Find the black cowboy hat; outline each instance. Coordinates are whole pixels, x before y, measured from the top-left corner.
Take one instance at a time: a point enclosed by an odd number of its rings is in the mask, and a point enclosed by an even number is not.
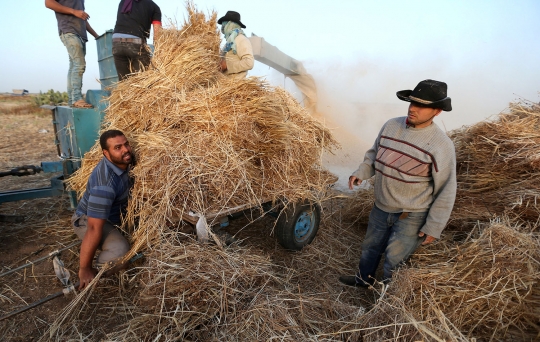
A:
[[[232,21],[240,25],[242,29],[247,27],[245,25],[241,23],[241,17],[239,13],[234,11],[227,11],[226,15],[220,18],[217,22],[218,24],[222,24],[223,21]]]
[[[397,97],[401,100],[409,102],[414,102],[422,104],[432,108],[439,108],[445,111],[452,111],[451,102],[451,98],[447,97],[447,84],[443,82],[428,79],[422,81],[412,90],[403,90],[396,93]]]

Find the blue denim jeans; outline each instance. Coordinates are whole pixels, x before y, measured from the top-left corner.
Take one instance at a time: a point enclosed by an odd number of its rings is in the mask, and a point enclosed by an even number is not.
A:
[[[68,101],[70,106],[75,102],[82,99],[82,80],[86,65],[85,59],[86,49],[86,44],[78,35],[71,33],[60,34],[60,39],[67,49],[69,57],[69,67],[67,79],[67,85]]]
[[[370,214],[368,226],[365,238],[362,245],[362,252],[357,275],[357,283],[363,280],[368,283],[372,284],[374,280],[376,270],[380,262],[383,252],[385,253],[384,270],[384,280],[389,280],[392,276],[392,271],[405,262],[409,257],[423,241],[426,237],[418,237],[419,232],[426,220],[427,212],[413,212],[407,213],[402,216],[403,213],[388,213],[378,208],[374,205]]]

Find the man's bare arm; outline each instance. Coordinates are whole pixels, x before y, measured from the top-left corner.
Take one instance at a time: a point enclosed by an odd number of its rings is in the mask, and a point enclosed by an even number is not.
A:
[[[102,238],[104,224],[106,220],[88,217],[87,226],[87,230],[81,245],[80,256],[80,263],[79,276],[80,284],[79,289],[82,289],[90,283],[97,273],[97,270],[92,267],[92,262],[96,251]]]
[[[90,25],[88,21],[86,21],[86,27],[87,31],[95,37],[96,40],[99,36],[95,31]]]
[[[69,7],[64,6],[60,4],[55,0],[45,0],[45,6],[50,9],[56,12],[75,16],[84,20],[88,20],[90,17],[87,13],[81,10],[76,10]]]
[[[157,40],[161,32],[162,28],[161,24],[155,23],[152,24],[153,32],[153,37],[154,43]]]

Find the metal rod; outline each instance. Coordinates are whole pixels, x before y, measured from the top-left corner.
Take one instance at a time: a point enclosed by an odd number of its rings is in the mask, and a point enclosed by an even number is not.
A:
[[[37,301],[22,308],[13,311],[5,315],[0,317],[0,321],[9,318],[18,314],[24,312],[40,305],[46,302],[71,292],[78,288],[81,282],[78,282],[71,286],[61,291],[57,292]],[[128,264],[132,263],[137,260],[143,257],[143,253],[141,252],[135,254],[132,258],[127,261]]]
[[[77,241],[61,249],[53,251],[47,255],[40,258],[32,262],[23,265],[16,268],[0,274],[0,278],[7,275],[11,274],[17,271],[36,264],[40,262],[56,255],[63,251],[71,248],[80,244],[81,244],[82,241]]]
[[[64,291],[59,291],[35,302],[19,309],[13,311],[5,315],[0,317],[0,321],[11,317],[21,313],[27,311],[44,303],[56,298],[65,295]],[[76,288],[79,286],[79,282],[75,283],[72,288]]]

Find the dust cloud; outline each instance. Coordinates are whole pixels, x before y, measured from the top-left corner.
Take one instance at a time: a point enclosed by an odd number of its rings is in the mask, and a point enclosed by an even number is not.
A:
[[[444,131],[449,131],[493,117],[506,109],[509,103],[521,98],[512,91],[533,93],[537,96],[537,91],[524,84],[513,84],[509,82],[512,78],[506,77],[506,82],[493,80],[493,74],[486,70],[494,66],[486,63],[480,64],[474,61],[464,62],[435,52],[428,61],[420,56],[389,56],[385,58],[369,56],[337,57],[325,59],[316,59],[304,61],[303,66],[315,81],[317,98],[304,101],[304,97],[292,80],[272,69],[259,63],[249,75],[263,75],[272,84],[285,88],[301,102],[308,106],[315,104],[315,116],[322,121],[330,128],[342,147],[333,155],[324,155],[324,165],[339,177],[337,188],[345,189],[348,177],[359,167],[365,153],[372,145],[382,125],[391,118],[406,115],[408,103],[399,100],[395,95],[398,90],[413,89],[420,80],[433,79],[446,82],[448,86],[448,94],[452,99],[453,111],[443,112],[435,119],[435,123]]]

